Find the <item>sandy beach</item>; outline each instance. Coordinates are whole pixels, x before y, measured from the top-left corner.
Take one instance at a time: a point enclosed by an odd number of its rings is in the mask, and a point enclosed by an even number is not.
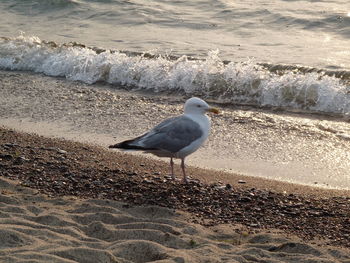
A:
[[[107,149],[107,145],[142,133],[162,119],[182,113],[183,97],[140,93],[116,89],[99,84],[89,85],[30,73],[1,71],[0,123],[1,229],[0,262],[242,262],[350,262],[350,220],[350,193],[347,189],[350,184],[347,174],[349,141],[347,136],[349,129],[348,122],[330,116],[304,115],[221,105],[222,115],[212,117],[212,133],[207,143],[188,159],[187,171],[191,179],[189,184],[182,183],[179,164],[174,168],[179,180],[170,180],[168,160],[155,159],[148,155],[128,154]],[[247,167],[251,173],[243,173]]]
[[[349,208],[350,204],[349,192],[312,188],[280,183],[275,184],[271,181],[231,175],[231,180],[221,184],[209,178],[230,178],[222,172],[201,169],[190,167],[189,172],[194,180],[188,185],[170,180],[167,175],[167,163],[106,150],[100,147],[63,140],[22,133],[2,128],[0,132],[1,217],[0,221],[2,233],[0,258],[2,262],[260,262],[350,262]]]
[[[349,57],[350,11],[341,0],[325,1],[130,1],[70,0],[28,1],[8,0],[0,2],[0,175],[0,263],[230,263],[350,263],[350,62]],[[161,158],[170,152],[176,152],[176,158]],[[147,148],[155,154],[140,151]]]
[[[212,169],[288,182],[329,188],[350,189],[350,164],[349,160],[350,144],[350,128],[347,120],[334,117],[304,113],[300,114],[275,110],[259,109],[246,106],[231,106],[207,101],[220,109],[221,115],[210,116],[212,123],[211,133],[206,143],[194,154],[187,158],[186,163],[192,166]],[[32,132],[49,137],[56,137],[99,145],[105,147],[119,141],[139,136],[164,119],[181,114],[186,96],[179,94],[149,93],[126,90],[122,86],[99,83],[91,85],[59,78],[55,78],[28,72],[0,71],[0,125],[26,132]]]
[[[192,223],[189,214],[156,206],[134,206],[115,201],[96,199],[84,200],[70,197],[60,198],[48,198],[31,189],[20,187],[16,183],[0,178],[1,194],[1,217],[0,221],[1,229],[1,245],[0,258],[1,262],[55,262],[70,263],[74,262],[95,263],[124,262],[122,263],[141,262],[259,262],[350,262],[349,253],[346,249],[307,244],[296,237],[288,236],[270,231],[257,234],[252,234],[246,231],[241,226],[221,225],[206,227]]]

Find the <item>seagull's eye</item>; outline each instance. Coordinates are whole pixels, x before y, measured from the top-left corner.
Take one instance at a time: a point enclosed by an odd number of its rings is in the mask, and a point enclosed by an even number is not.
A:
[[[197,107],[201,107],[201,105],[197,105]]]

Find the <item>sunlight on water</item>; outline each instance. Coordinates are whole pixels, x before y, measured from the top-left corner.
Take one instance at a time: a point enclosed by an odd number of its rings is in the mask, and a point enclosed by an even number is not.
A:
[[[49,41],[69,42],[74,41],[90,46],[139,52],[154,50],[161,54],[171,53],[177,56],[188,55],[204,59],[210,50],[219,49],[224,60],[241,62],[252,56],[259,62],[266,63],[300,65],[321,68],[350,70],[350,63],[348,57],[336,56],[337,52],[348,50],[349,28],[350,28],[349,11],[345,9],[344,0],[324,1],[282,1],[256,1],[250,0],[244,1],[214,0],[196,1],[165,1],[161,0],[147,1],[143,0],[131,1],[69,0],[31,1],[9,0],[0,2],[0,37],[13,37],[22,31]],[[323,34],[329,35],[330,42],[321,46]]]

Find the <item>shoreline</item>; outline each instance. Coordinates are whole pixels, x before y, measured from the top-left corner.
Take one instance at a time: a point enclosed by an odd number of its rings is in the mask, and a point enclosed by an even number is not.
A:
[[[245,175],[297,183],[304,185],[316,185],[332,188],[350,189],[350,164],[348,154],[350,150],[350,125],[346,122],[327,118],[303,116],[302,115],[238,107],[222,107],[220,116],[211,116],[212,126],[210,137],[204,145],[185,162],[189,165],[224,171],[233,171]],[[181,114],[185,98],[179,96],[128,91],[122,89],[122,87],[107,85],[99,83],[90,85],[61,78],[56,78],[28,72],[0,71],[0,83],[3,95],[0,99],[0,125],[31,132],[50,137],[58,137],[98,144],[104,146],[140,135],[164,119]]]
[[[277,182],[258,178],[251,178],[215,171],[192,167],[188,167],[188,174],[195,179],[188,185],[167,179],[168,163],[143,157],[114,152],[95,146],[54,138],[47,138],[33,134],[21,133],[11,130],[1,128],[0,150],[1,154],[1,176],[14,180],[19,180],[21,185],[37,189],[41,193],[53,197],[68,196],[86,199],[91,198],[118,200],[135,205],[157,205],[173,209],[177,209],[190,213],[194,221],[205,226],[212,226],[220,224],[242,224],[252,232],[267,229],[278,229],[290,234],[295,234],[305,240],[321,239],[327,236],[326,244],[330,244],[345,247],[350,247],[350,235],[344,235],[348,231],[350,204],[350,191],[329,190]],[[246,184],[240,184],[237,180],[245,180]],[[175,171],[180,171],[177,165]]]
[[[222,184],[231,184],[243,189],[259,188],[264,190],[277,192],[287,194],[296,194],[313,197],[335,197],[339,196],[350,197],[350,190],[325,187],[323,186],[302,184],[256,176],[247,175],[235,172],[201,167],[188,164],[185,169],[189,171],[189,177],[195,180],[199,180],[207,184],[213,184],[217,183]],[[88,142],[89,133],[85,139],[81,141],[76,137],[78,135],[71,135],[67,138],[58,136],[53,133],[51,134],[47,132],[49,126],[44,128],[46,135],[42,135],[41,128],[36,129],[24,129],[20,128],[20,123],[8,127],[4,124],[0,125],[0,130],[6,130],[27,136],[34,136],[48,140],[52,140],[60,142],[64,142],[81,145],[95,149],[106,151],[119,156],[126,156],[142,163],[146,162],[159,167],[160,174],[164,175],[168,174],[169,167],[168,158],[158,158],[151,155],[140,152],[126,152],[108,149],[108,145],[104,137],[100,140],[95,138],[93,142]],[[174,169],[178,180],[182,180],[182,173],[179,161],[175,159]],[[52,129],[57,127],[53,125]]]

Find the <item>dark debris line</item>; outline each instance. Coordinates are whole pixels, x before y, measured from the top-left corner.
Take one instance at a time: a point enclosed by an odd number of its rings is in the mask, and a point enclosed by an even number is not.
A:
[[[106,156],[114,154],[106,151],[100,151],[80,144],[48,139],[32,135],[18,134],[14,132],[0,129],[0,175],[12,179],[20,180],[22,185],[34,188],[50,196],[60,196],[67,195],[85,198],[102,198],[123,201],[137,205],[157,205],[186,211],[196,216],[196,222],[205,225],[213,225],[221,223],[240,223],[252,229],[274,228],[295,234],[307,240],[315,238],[323,238],[329,240],[329,244],[350,247],[350,198],[344,197],[336,197],[319,199],[306,197],[290,194],[290,195],[252,188],[248,190],[238,188],[234,188],[230,185],[209,185],[194,181],[187,185],[180,182],[175,182],[166,176],[159,175],[150,164],[133,164],[127,161],[119,160],[110,161]]]

